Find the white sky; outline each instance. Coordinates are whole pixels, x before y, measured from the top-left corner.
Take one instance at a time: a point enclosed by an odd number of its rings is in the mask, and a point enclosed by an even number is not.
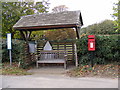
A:
[[[112,4],[114,3],[118,1],[119,0],[49,0],[50,6],[50,10],[48,11],[51,11],[53,7],[54,8],[56,6],[62,5],[66,5],[69,9],[69,11],[78,10],[80,10],[82,15],[84,26],[82,27],[85,27],[92,24],[101,22],[102,21],[106,19],[114,20],[113,19],[111,15],[112,13],[113,15],[113,10],[112,10],[114,5]],[[40,0],[36,0],[38,1]]]

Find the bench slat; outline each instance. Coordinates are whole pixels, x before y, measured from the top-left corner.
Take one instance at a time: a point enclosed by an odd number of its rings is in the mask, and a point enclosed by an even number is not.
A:
[[[43,50],[43,52],[42,50],[38,56],[38,62],[37,60],[36,64],[38,68],[38,63],[63,63],[64,64],[64,68],[66,68],[66,58],[67,54],[66,51],[62,51],[52,50],[46,51],[48,50]]]
[[[36,61],[39,63],[65,63],[65,60],[63,59],[53,59],[51,60],[44,60]]]

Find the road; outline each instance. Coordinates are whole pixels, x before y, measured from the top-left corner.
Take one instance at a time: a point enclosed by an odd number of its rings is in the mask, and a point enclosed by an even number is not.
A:
[[[32,74],[34,75],[20,76],[2,76],[2,88],[118,88],[118,79],[114,79],[102,78],[85,77],[79,78],[70,77],[63,75],[47,74],[43,75],[45,74]]]

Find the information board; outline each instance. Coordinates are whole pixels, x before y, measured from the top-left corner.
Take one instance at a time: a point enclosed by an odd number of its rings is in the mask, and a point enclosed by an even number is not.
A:
[[[7,49],[12,49],[11,42],[11,33],[7,33]]]

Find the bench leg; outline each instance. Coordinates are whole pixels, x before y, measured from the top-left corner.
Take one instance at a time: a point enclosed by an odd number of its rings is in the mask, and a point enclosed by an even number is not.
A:
[[[36,66],[38,69],[38,63],[36,61]]]
[[[64,64],[64,68],[67,69],[67,66],[65,62]]]

